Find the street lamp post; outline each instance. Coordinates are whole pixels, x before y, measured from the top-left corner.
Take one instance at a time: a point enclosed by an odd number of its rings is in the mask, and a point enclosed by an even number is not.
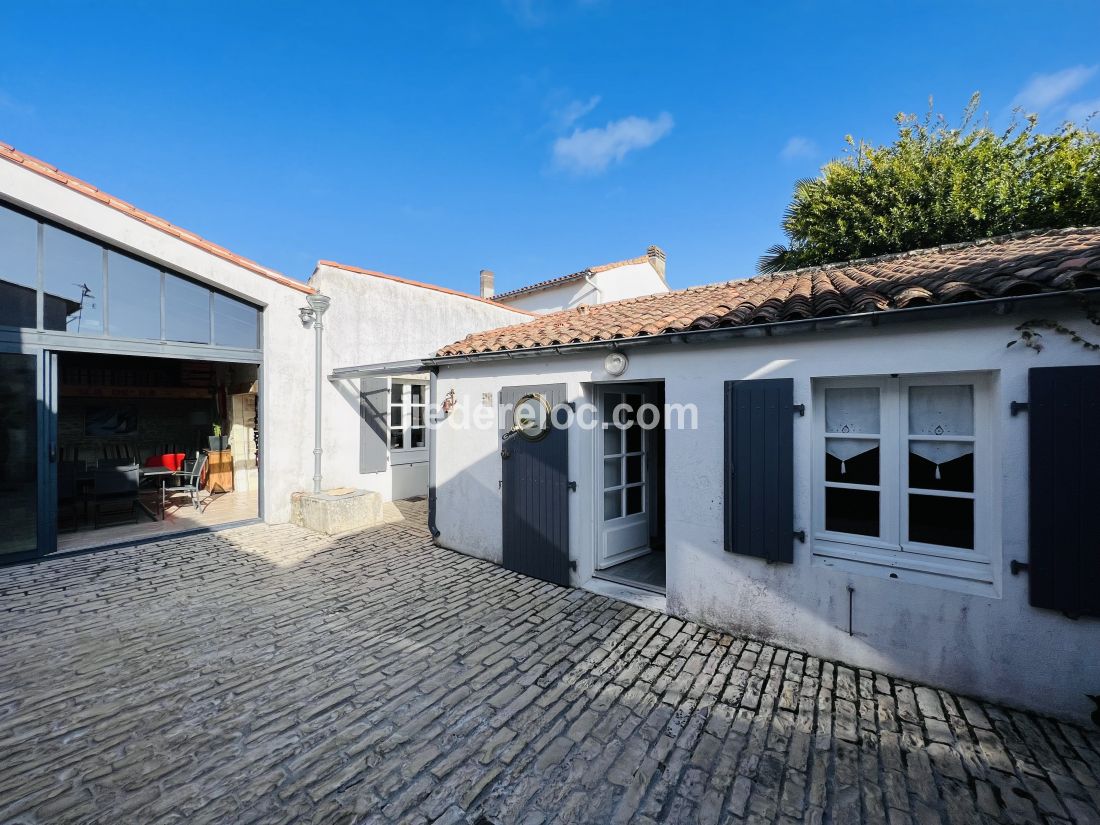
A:
[[[322,343],[323,326],[322,317],[330,305],[331,297],[321,294],[312,294],[307,299],[308,307],[302,307],[299,311],[300,320],[305,328],[313,327],[315,334],[315,421],[313,493],[321,493],[322,463]]]

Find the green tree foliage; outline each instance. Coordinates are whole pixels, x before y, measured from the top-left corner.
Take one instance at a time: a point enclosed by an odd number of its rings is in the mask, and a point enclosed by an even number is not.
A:
[[[926,117],[898,114],[898,138],[890,145],[876,146],[847,137],[846,156],[826,163],[818,177],[798,181],[782,224],[790,243],[771,247],[758,263],[759,272],[772,272],[965,241],[1031,229],[1100,225],[1100,132],[1067,122],[1054,134],[1039,133],[1035,114],[1016,120],[1002,133],[974,123],[981,96],[975,94],[966,108],[960,127],[952,127],[930,107]]]

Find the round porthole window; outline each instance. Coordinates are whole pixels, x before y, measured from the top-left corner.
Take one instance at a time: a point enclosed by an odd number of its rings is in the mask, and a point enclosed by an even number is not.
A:
[[[514,422],[513,429],[524,438],[531,441],[536,441],[546,436],[549,430],[551,408],[545,397],[539,394],[529,394],[522,397],[516,405],[513,412]]]

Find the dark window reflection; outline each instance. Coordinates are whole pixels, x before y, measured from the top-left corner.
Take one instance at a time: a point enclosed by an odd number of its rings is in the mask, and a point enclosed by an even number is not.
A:
[[[37,220],[0,206],[0,326],[35,328],[37,324],[37,251],[38,225]]]
[[[65,231],[46,225],[43,231],[44,322],[45,329],[95,335],[103,334],[103,320],[102,309],[104,304],[103,251],[101,247]]]
[[[626,488],[626,511],[627,515],[641,513],[643,509],[642,503],[643,499],[643,487],[639,486]]]
[[[879,520],[879,493],[875,491],[854,490],[828,487],[825,491],[825,528],[830,531],[878,537],[880,533]]]
[[[972,453],[938,465],[912,452],[909,455],[909,486],[912,488],[969,492],[974,491],[974,457]]]
[[[214,343],[223,346],[253,349],[258,348],[258,309],[232,298],[215,292],[213,300],[214,324]]]
[[[108,251],[109,312],[108,316],[109,332],[111,336],[159,340],[161,336],[161,274],[158,269],[124,255]]]
[[[167,340],[206,344],[210,343],[210,293],[206,288],[168,273],[165,277],[164,302],[165,327],[164,336]]]
[[[10,353],[0,353],[0,489],[4,492],[0,507],[0,553],[33,551],[37,544],[37,454],[38,436],[36,356]]]
[[[825,476],[827,481],[856,484],[879,485],[879,448],[877,447],[843,461],[828,453],[825,457]]]
[[[642,437],[643,431],[637,423],[634,423],[625,430],[626,452],[640,452],[642,449]]]
[[[909,537],[911,541],[943,546],[973,549],[974,543],[974,503],[972,499],[949,498],[935,496],[909,495]]]

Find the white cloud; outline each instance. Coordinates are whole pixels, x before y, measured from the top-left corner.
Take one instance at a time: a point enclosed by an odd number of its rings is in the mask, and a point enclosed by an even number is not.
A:
[[[786,143],[780,152],[780,157],[785,160],[794,160],[810,158],[817,156],[819,152],[818,147],[815,142],[808,138],[801,136],[792,136]]]
[[[675,124],[670,113],[663,112],[653,119],[635,116],[629,116],[609,123],[603,128],[576,129],[567,137],[560,137],[553,143],[553,157],[557,167],[579,174],[596,174],[604,171],[613,163],[621,162],[629,152],[651,146],[668,134]]]
[[[554,119],[558,128],[562,130],[569,129],[579,120],[597,107],[601,100],[601,96],[595,95],[585,101],[573,100],[554,112]]]
[[[1072,121],[1078,125],[1082,125],[1091,117],[1090,125],[1094,128],[1100,127],[1100,98],[1081,102],[1069,105],[1065,114],[1065,119]]]
[[[1014,98],[1013,105],[1021,107],[1029,112],[1043,110],[1059,104],[1089,81],[1097,72],[1100,67],[1096,65],[1090,66],[1079,65],[1048,74],[1040,74],[1033,76]]]

